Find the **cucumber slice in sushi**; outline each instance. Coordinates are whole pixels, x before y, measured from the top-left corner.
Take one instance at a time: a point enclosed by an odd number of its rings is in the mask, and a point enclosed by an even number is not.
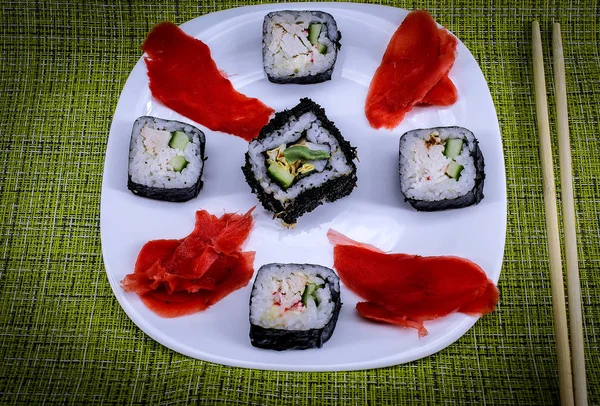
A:
[[[245,164],[242,169],[248,184],[265,209],[269,210],[287,226],[293,226],[299,217],[326,202],[332,202],[350,194],[356,185],[356,166],[353,161],[356,157],[356,151],[327,117],[324,110],[310,99],[304,97],[296,107],[278,113],[261,131],[258,137],[250,142]],[[276,169],[272,164],[277,162]]]
[[[253,346],[260,348],[280,351],[294,349],[320,348],[333,334],[341,307],[339,279],[333,270],[322,266],[309,264],[284,264],[273,263],[264,265],[259,269],[251,292],[249,317],[250,321],[250,339]]]
[[[483,192],[485,175],[484,170],[484,159],[477,140],[471,131],[465,128],[452,126],[412,130],[402,135],[399,144],[399,169],[401,190],[406,200],[416,209],[420,211],[432,211],[461,208],[480,203],[484,196]]]
[[[133,126],[129,151],[128,179],[127,188],[136,195],[148,198],[173,202],[185,202],[197,196],[203,185],[202,177],[205,157],[205,134],[195,127],[186,123],[172,120],[166,120],[149,116],[142,116],[135,121]]]
[[[309,25],[309,33],[308,38],[310,43],[314,45],[318,44],[319,33],[320,35],[323,24],[314,23]]]
[[[186,159],[182,156],[178,155],[174,157],[168,162],[170,162],[172,166],[174,171],[179,172],[180,172],[186,167],[188,163]]]
[[[461,155],[460,154],[462,150],[463,140],[459,138],[454,138],[452,139],[447,139],[446,142],[444,151],[444,155],[449,158],[453,158],[459,155]]]
[[[187,134],[181,131],[175,131],[169,142],[169,147],[176,149],[182,150],[183,151],[188,143],[189,143],[189,138]]]
[[[456,179],[458,179],[463,168],[463,166],[459,164],[454,161],[451,161],[445,171],[445,174],[450,177]]]

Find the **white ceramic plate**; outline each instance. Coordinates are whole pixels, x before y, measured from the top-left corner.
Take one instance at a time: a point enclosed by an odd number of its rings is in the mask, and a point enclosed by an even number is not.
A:
[[[392,35],[408,12],[400,9],[373,5],[318,3],[256,6],[233,9],[199,17],[182,25],[183,30],[207,43],[218,66],[227,72],[236,89],[249,96],[258,98],[278,111],[295,106],[301,97],[310,97],[322,106],[344,135],[359,150],[358,186],[349,197],[322,206],[300,218],[295,230],[286,229],[259,205],[255,211],[256,225],[244,249],[256,251],[255,269],[268,262],[300,262],[333,266],[332,246],[327,241],[326,232],[331,227],[354,239],[373,244],[386,251],[433,255],[457,255],[473,260],[497,283],[501,269],[506,230],[506,196],[503,154],[497,117],[486,82],[475,60],[463,44],[459,43],[456,62],[449,75],[459,90],[459,102],[448,108],[414,108],[394,131],[373,130],[364,116],[364,104],[368,86]],[[448,346],[468,331],[478,318],[457,314],[424,323],[430,335],[418,340],[416,330],[369,322],[358,316],[354,307],[359,297],[342,287],[343,307],[333,336],[321,349],[279,352],[253,348],[249,340],[248,302],[252,282],[202,313],[174,319],[160,318],[146,308],[135,294],[124,293],[119,284],[126,274],[131,273],[139,250],[148,240],[181,238],[193,230],[195,210],[205,209],[217,215],[227,212],[244,211],[259,203],[245,182],[241,171],[248,142],[234,136],[201,128],[207,135],[207,160],[204,173],[205,186],[197,198],[185,203],[160,202],[134,196],[127,188],[128,145],[133,122],[138,116],[147,115],[192,122],[151,98],[144,62],[140,60],[134,68],[123,90],[115,112],[107,148],[101,203],[101,231],[103,254],[109,281],[120,304],[131,319],[148,335],[169,348],[192,357],[227,365],[263,369],[307,371],[355,370],[395,365],[428,356]],[[485,197],[478,206],[444,212],[418,213],[403,201],[398,182],[398,141],[401,134],[411,129],[458,124],[471,129],[479,140],[486,164]],[[262,21],[267,12],[281,8],[323,10],[333,15],[342,34],[342,46],[331,82],[313,85],[277,85],[268,82],[262,68],[261,49]]]

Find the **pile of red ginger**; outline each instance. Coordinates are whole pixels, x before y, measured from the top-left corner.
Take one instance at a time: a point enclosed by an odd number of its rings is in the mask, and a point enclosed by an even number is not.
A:
[[[127,275],[120,283],[125,292],[136,292],[148,308],[163,317],[176,317],[204,310],[234,291],[247,285],[254,272],[253,267],[255,252],[242,252],[241,247],[253,227],[252,209],[243,215],[227,213],[218,218],[204,210],[196,212],[195,228],[186,238],[174,240],[151,240],[143,246],[136,261],[134,273]]]
[[[446,106],[454,104],[458,97],[458,92],[448,74],[454,63],[456,56],[457,39],[444,28],[439,28],[430,14],[424,10],[416,10],[409,13],[392,37],[369,87],[365,108],[366,117],[373,128],[394,128],[401,122],[405,115],[414,105],[427,105]]]

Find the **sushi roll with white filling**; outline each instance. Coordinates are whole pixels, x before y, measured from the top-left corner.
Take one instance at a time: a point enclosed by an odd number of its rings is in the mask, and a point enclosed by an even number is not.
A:
[[[128,173],[128,189],[137,195],[153,199],[175,202],[185,202],[197,196],[203,184],[202,177],[204,163],[205,137],[203,132],[191,125],[178,121],[168,120],[147,116],[141,116],[134,122],[130,143]]]
[[[356,184],[356,166],[353,161],[356,156],[356,151],[327,117],[324,110],[310,99],[304,97],[296,107],[278,113],[261,131],[258,137],[250,142],[243,171],[247,182],[262,204],[264,208],[270,211],[287,226],[295,225],[297,218],[304,214],[313,210],[324,202],[332,202],[350,194]]]
[[[251,344],[256,347],[277,350],[320,348],[333,334],[341,307],[339,279],[333,270],[319,265],[303,264],[281,264],[274,263],[264,265],[259,269],[252,289],[250,301],[250,334]]]
[[[465,128],[453,126],[413,130],[406,133],[400,138],[399,147],[399,169],[401,190],[407,201],[416,209],[420,211],[433,211],[466,207],[478,203],[483,199],[484,175],[484,159],[477,140],[471,131]]]
[[[263,55],[263,64],[268,80],[275,83],[288,83],[305,84],[318,83],[330,80],[340,47],[341,34],[338,30],[335,19],[329,14],[321,11],[293,11],[286,10],[268,13],[264,20],[262,45]]]

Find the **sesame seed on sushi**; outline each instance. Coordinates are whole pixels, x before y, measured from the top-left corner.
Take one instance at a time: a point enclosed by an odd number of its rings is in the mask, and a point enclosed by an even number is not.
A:
[[[157,118],[149,116],[142,116],[137,119],[133,126],[130,144],[128,172],[128,189],[136,195],[148,198],[173,202],[185,202],[197,196],[203,185],[202,176],[204,164],[205,136],[203,132],[191,125],[182,122]]]
[[[416,209],[420,211],[433,211],[466,207],[478,203],[483,199],[484,175],[484,159],[477,140],[471,131],[465,128],[453,126],[413,130],[406,133],[400,138],[399,147],[399,169],[401,190],[407,201]]]
[[[353,161],[356,157],[356,151],[335,126],[326,116],[324,109],[308,98],[303,98],[298,105],[291,109],[280,112],[262,129],[258,137],[250,142],[245,164],[242,169],[248,184],[265,209],[269,210],[287,226],[293,226],[299,217],[326,202],[332,202],[350,194],[356,185],[356,166]]]

